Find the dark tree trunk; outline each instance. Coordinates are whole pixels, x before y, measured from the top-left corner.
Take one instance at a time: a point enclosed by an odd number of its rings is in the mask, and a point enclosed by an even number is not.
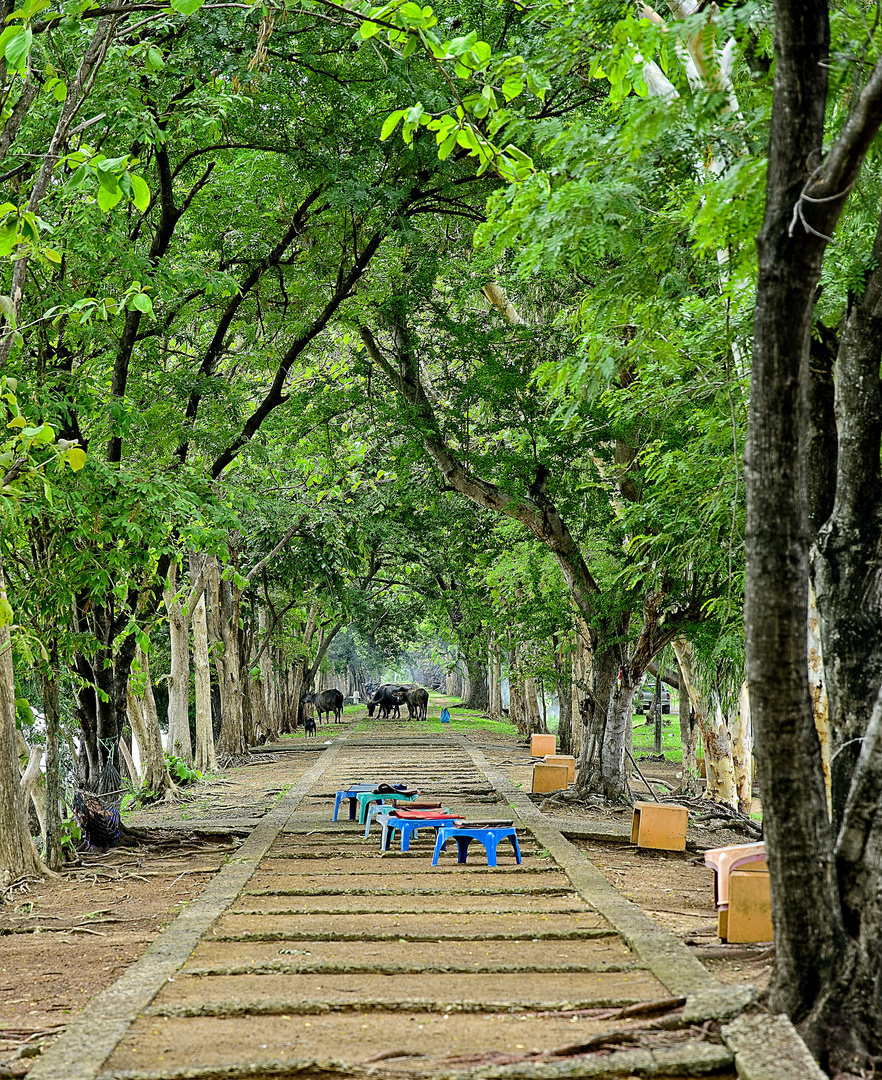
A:
[[[469,694],[464,703],[468,708],[487,713],[490,704],[489,697],[488,672],[486,659],[465,657],[469,678]]]
[[[834,828],[840,826],[861,748],[861,740],[882,682],[882,473],[880,469],[880,444],[882,440],[882,396],[879,374],[882,341],[882,227],[875,239],[873,255],[876,265],[861,296],[851,300],[844,319],[835,366],[835,417],[838,431],[834,506],[818,533],[812,564],[824,657],[835,657],[836,674],[827,684],[832,743],[835,753],[831,765],[831,787]]]
[[[813,306],[825,248],[882,118],[882,65],[875,68],[847,122],[821,164],[830,48],[827,3],[778,0],[776,7],[776,65],[765,218],[760,236],[749,432],[745,453],[747,574],[745,615],[748,676],[771,877],[776,956],[769,992],[771,1007],[786,1010],[827,1066],[857,1068],[867,1047],[878,1050],[879,860],[868,874],[860,833],[872,848],[878,841],[878,785],[871,796],[854,788],[846,806],[847,836],[858,841],[841,852],[839,881],[809,687],[806,648],[808,593],[809,506],[816,515],[829,485],[821,474],[808,483],[809,437],[810,365]],[[847,464],[852,484],[878,475],[878,411],[879,345],[871,361],[858,340],[842,357],[843,372],[870,372],[864,386],[836,384],[840,464],[831,526],[821,528],[816,565],[832,647],[825,654],[829,696],[845,705],[845,686],[866,706],[868,687],[862,687],[852,629],[837,619],[839,581],[831,580],[834,567],[846,567],[838,528],[878,530],[875,494],[863,523],[846,509],[840,523],[836,516],[847,493],[837,490]],[[875,884],[856,937],[846,934],[839,888],[850,870]],[[874,773],[870,740],[855,771],[855,762],[837,767],[836,813],[841,817],[848,768],[857,781]],[[855,434],[853,408],[877,440],[871,453]],[[861,574],[850,567],[841,586],[854,605]],[[875,638],[878,617],[875,613],[863,633]],[[860,303],[851,310],[845,329],[860,313]],[[863,581],[878,595],[873,573]],[[840,669],[841,648],[844,683],[834,688]],[[879,690],[879,667],[868,673]],[[869,325],[878,300],[869,297]]]
[[[605,650],[597,653],[593,656],[587,694],[582,704],[584,729],[581,748],[577,789],[580,798],[593,794],[606,794],[605,778],[603,774],[602,757],[604,746],[609,744],[611,733],[607,731],[610,704],[616,685],[616,678],[619,667],[619,654],[611,650]],[[626,794],[626,788],[622,785],[612,796],[618,798]],[[612,756],[608,748],[607,760]]]

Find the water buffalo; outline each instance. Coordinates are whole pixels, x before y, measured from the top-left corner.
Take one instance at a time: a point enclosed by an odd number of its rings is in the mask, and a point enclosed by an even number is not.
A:
[[[407,705],[409,719],[425,720],[427,717],[429,694],[425,688],[417,685],[413,685],[406,688],[401,702]]]
[[[316,693],[310,693],[301,697],[300,704],[314,704],[319,724],[322,722],[322,714],[326,713],[329,723],[331,714],[334,713],[334,723],[342,722],[343,695],[341,691],[336,689],[332,689]]]
[[[396,718],[400,718],[400,705],[405,702],[402,694],[406,693],[408,688],[397,684],[382,684],[374,693],[372,697],[367,703],[367,715],[372,717],[376,707],[379,719],[387,719],[393,712]]]

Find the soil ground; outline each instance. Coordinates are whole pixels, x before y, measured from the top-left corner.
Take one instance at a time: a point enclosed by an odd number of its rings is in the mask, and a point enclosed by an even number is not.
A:
[[[25,1076],[35,1051],[49,1044],[89,999],[118,978],[184,906],[194,900],[251,829],[342,729],[332,725],[320,727],[318,740],[285,739],[286,753],[255,758],[256,763],[208,778],[183,802],[158,806],[127,817],[130,826],[175,829],[175,846],[120,849],[104,854],[89,851],[57,880],[19,883],[0,906],[0,1076]],[[615,887],[684,940],[720,982],[764,985],[771,962],[767,947],[721,946],[716,936],[712,875],[696,853],[645,852],[617,842],[576,839],[577,844]],[[513,1056],[578,1040],[610,1028],[596,1008],[573,1016],[414,1013],[399,1019],[419,1035],[419,1050],[449,1064],[497,1061],[500,1025]],[[389,1051],[389,1034],[367,1015],[248,1017],[248,1044],[296,1045],[297,1056],[329,1054],[325,1033],[334,1030],[333,1057],[357,1046],[362,1062]],[[349,835],[326,843],[299,841],[316,849],[308,857],[339,853],[340,895],[241,897],[222,922],[233,937],[260,913],[265,928],[302,909],[304,927],[357,918],[357,898],[347,894],[353,878],[346,851]],[[515,912],[502,914],[498,898],[472,895],[462,918],[475,930],[484,919],[510,924],[525,940],[444,946],[444,958],[477,969],[482,993],[493,998],[505,988],[493,967],[535,963],[544,951]],[[340,945],[227,941],[200,944],[189,965],[196,969],[299,961],[339,964]],[[530,787],[526,748],[518,743],[512,728],[454,708],[451,728],[465,735],[515,783]],[[179,1065],[176,1031],[185,1021],[172,1015],[141,1021],[129,1044],[121,1045],[122,1067],[135,1068],[140,1053]],[[440,946],[401,945],[394,941],[353,943],[344,950],[348,964],[437,960]],[[363,710],[346,709],[349,731],[379,737],[444,732],[436,716],[449,699],[434,695],[427,723],[366,721]],[[374,912],[388,908],[392,935],[431,912],[438,898],[421,894],[385,899],[381,894],[370,897]],[[235,1048],[237,1020],[187,1019],[187,1046],[200,1039],[216,1058]],[[367,992],[388,993],[388,975],[348,975],[336,969],[315,987],[325,999]],[[592,976],[610,987],[609,997],[633,1000],[665,996],[647,971]],[[535,895],[528,909],[546,925],[602,925],[584,913],[564,914],[559,896]],[[545,810],[556,821],[629,825],[629,813],[557,804]],[[592,943],[590,962],[622,964],[621,946],[613,939]],[[744,842],[744,836],[706,829],[690,839],[704,847]],[[251,893],[270,886],[277,891],[293,878],[274,869],[270,877],[262,868],[248,885]],[[589,959],[582,942],[563,942],[557,948],[558,960],[577,965]],[[536,992],[565,998],[567,986],[555,975],[535,975]],[[559,877],[536,850],[530,857],[544,883],[556,884]],[[396,991],[402,998],[418,991],[421,976],[396,975]],[[327,886],[335,864],[329,863],[319,880],[300,869],[300,887]],[[391,865],[375,857],[370,864],[372,887],[380,888]],[[678,764],[652,763],[652,776],[672,779]],[[260,996],[272,995],[276,977],[269,972],[259,975]],[[226,974],[212,975],[213,996],[222,995]],[[449,975],[449,998],[456,1001],[459,977]],[[398,890],[417,880],[398,873]],[[173,1003],[179,988],[169,987],[162,1000]],[[489,797],[475,795],[472,816]],[[492,878],[493,886],[505,887],[504,875]],[[467,867],[456,868],[465,887]],[[395,1036],[403,1049],[414,1041]],[[388,1069],[405,1069],[403,1057]]]

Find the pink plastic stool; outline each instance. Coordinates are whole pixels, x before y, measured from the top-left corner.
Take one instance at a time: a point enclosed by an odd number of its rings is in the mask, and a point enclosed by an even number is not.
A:
[[[705,865],[715,869],[715,899],[718,909],[727,908],[729,900],[729,876],[733,871],[754,863],[765,861],[765,846],[763,842],[732,846],[705,851]]]

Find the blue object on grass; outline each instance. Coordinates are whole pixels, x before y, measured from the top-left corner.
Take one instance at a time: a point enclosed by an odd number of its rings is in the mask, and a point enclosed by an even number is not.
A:
[[[451,719],[450,714],[446,706],[442,711],[440,717],[440,721],[444,724],[449,724]]]

